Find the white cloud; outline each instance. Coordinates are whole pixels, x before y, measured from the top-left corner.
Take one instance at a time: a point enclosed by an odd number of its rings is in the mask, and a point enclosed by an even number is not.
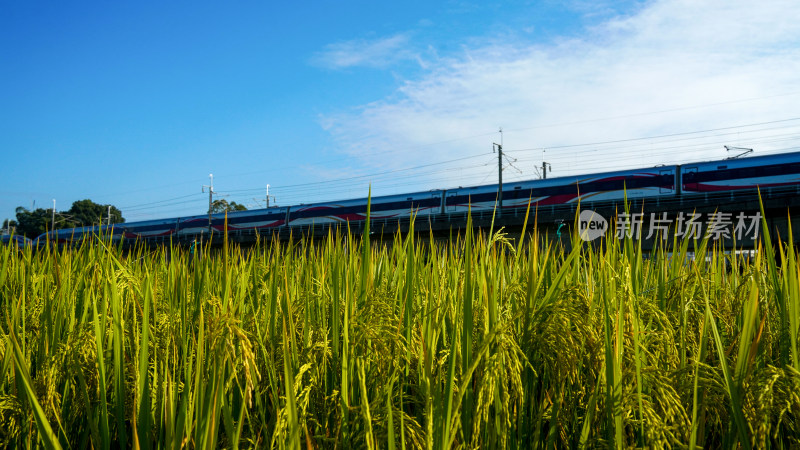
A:
[[[311,62],[318,66],[333,69],[342,69],[356,67],[385,68],[398,61],[417,58],[407,47],[410,38],[404,34],[398,34],[386,38],[371,40],[360,39],[330,44],[322,51],[313,56]]]
[[[548,44],[488,41],[492,43],[470,46],[457,56],[439,55],[421,78],[406,80],[391,98],[374,101],[348,114],[328,115],[321,120],[345,153],[357,157],[364,168],[408,167],[483,152],[490,156],[491,142],[500,140],[497,127],[504,126],[505,149],[551,148],[543,156],[553,163],[555,175],[724,156],[723,144],[753,147],[760,152],[800,146],[800,123],[792,122],[760,127],[772,130],[754,132],[759,127],[659,139],[582,147],[563,146],[670,134],[764,122],[800,116],[797,106],[800,93],[800,1],[661,0],[644,5],[631,16],[614,18],[585,31],[582,35]],[[384,55],[407,45],[407,37],[398,36],[369,43],[343,43],[325,53],[331,67],[365,65],[375,55]],[[436,178],[441,174],[423,176],[413,182],[444,187],[451,183],[480,182],[492,167],[464,170],[461,179]],[[534,164],[541,164],[542,151],[516,152],[525,177],[532,177]]]

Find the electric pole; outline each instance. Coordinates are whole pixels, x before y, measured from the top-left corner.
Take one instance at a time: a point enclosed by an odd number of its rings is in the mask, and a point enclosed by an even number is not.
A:
[[[547,177],[547,172],[548,166],[551,172],[552,170],[552,165],[549,163],[543,161],[542,166],[542,179],[546,179]]]
[[[267,209],[270,207],[269,204],[270,200],[269,191],[270,186],[268,183],[266,186],[266,207]]]
[[[55,215],[56,203],[56,199],[53,199],[52,218],[51,226],[51,230],[55,230]]]
[[[111,204],[110,206],[109,204],[108,209],[107,226],[110,226],[111,222]]]
[[[204,185],[200,192],[205,192],[205,188],[208,188],[209,197],[208,220],[208,227],[209,237],[212,233],[212,216],[213,196],[214,192],[213,181],[213,174],[209,174],[210,182],[208,186]]]
[[[497,206],[498,204],[497,213],[498,217],[502,215],[503,201],[503,194],[502,171],[503,170],[502,163],[503,154],[502,150],[503,146],[503,141],[502,128],[500,128],[499,131],[501,139],[501,144],[493,143],[493,152],[495,151],[495,147],[497,148],[498,158],[498,185]]]

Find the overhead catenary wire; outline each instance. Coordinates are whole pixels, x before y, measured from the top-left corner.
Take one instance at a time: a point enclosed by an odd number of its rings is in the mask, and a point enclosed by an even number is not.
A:
[[[800,121],[800,117],[793,118],[770,121],[752,124],[723,127],[711,129],[687,132],[674,133],[645,137],[631,138],[585,143],[558,145],[515,150],[518,151],[535,151],[543,148],[552,149],[563,149],[567,148],[591,146],[614,144],[618,144],[630,142],[644,141],[663,138],[668,138],[720,131],[738,129],[747,127],[789,122]]]
[[[168,206],[170,211],[193,211],[192,215],[203,215],[198,211],[203,207],[205,200],[201,194],[191,194],[196,198],[188,201],[161,201],[152,206],[140,205],[130,211],[138,213],[133,215],[125,214],[130,216],[145,217],[151,215],[142,212],[149,210],[160,210]],[[344,194],[349,192],[357,191],[357,197],[363,194],[359,189],[369,186],[371,180],[364,180],[361,184],[347,183],[338,188],[326,188],[325,191],[329,198],[338,194]],[[392,178],[393,183],[380,183],[380,187],[373,190],[377,192],[384,191],[388,188],[392,188],[408,186],[409,183],[402,181],[408,178],[412,179],[428,173],[434,173],[434,171],[415,174]],[[284,199],[292,200],[291,203],[300,204],[308,201],[307,193],[319,189],[315,185],[304,190],[292,189],[293,195],[287,196],[279,191]],[[446,176],[444,177],[437,177],[437,181],[449,183],[455,185],[457,181],[469,180],[469,176]],[[475,168],[487,167],[490,163],[483,163],[444,169],[444,172],[453,172]],[[224,191],[220,194],[235,198],[231,191]],[[238,190],[239,193],[254,190]],[[190,197],[190,196],[177,197],[179,198]],[[193,209],[191,205],[196,205]]]
[[[630,168],[640,163],[644,148],[648,156],[659,156],[665,164],[681,163],[685,158],[680,151],[696,153],[721,150],[723,143],[737,143],[741,139],[749,147],[772,144],[793,144],[800,140],[799,117],[739,125],[644,137],[551,145],[530,148],[504,149],[505,158],[515,158],[517,173],[508,172],[509,179],[518,180],[534,177],[533,169],[526,163],[542,161],[537,152],[546,153],[548,162],[552,162],[557,168],[559,175],[619,168]],[[330,200],[337,196],[362,195],[361,189],[372,185],[374,193],[388,193],[395,188],[402,188],[402,193],[452,187],[462,184],[483,184],[488,178],[486,164],[458,164],[486,156],[486,152],[476,154],[425,164],[306,183],[295,183],[281,186],[273,184],[271,189],[282,205],[305,203]],[[162,211],[167,208],[170,214],[180,211],[192,211],[196,214],[201,214],[202,199],[198,193],[121,207],[128,216],[149,216],[148,211]],[[236,200],[248,194],[263,191],[263,186],[256,188],[234,189],[223,192]],[[796,144],[779,148],[757,150],[759,154],[768,154],[797,149]],[[613,150],[613,160],[606,152]],[[523,156],[533,153],[532,157]]]

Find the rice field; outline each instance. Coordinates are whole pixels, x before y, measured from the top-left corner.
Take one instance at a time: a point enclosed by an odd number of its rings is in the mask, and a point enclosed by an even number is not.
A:
[[[631,239],[566,249],[551,244],[531,225],[524,240],[512,241],[501,231],[470,232],[446,243],[410,234],[383,246],[343,231],[322,241],[266,242],[250,250],[228,245],[195,253],[178,247],[120,249],[95,239],[70,249],[21,250],[0,247],[0,446],[21,448],[330,448],[401,449],[488,448],[800,448],[800,362],[797,333],[800,326],[800,270],[794,248],[773,243],[767,234],[754,257],[727,254],[703,241],[682,241],[646,256]]]

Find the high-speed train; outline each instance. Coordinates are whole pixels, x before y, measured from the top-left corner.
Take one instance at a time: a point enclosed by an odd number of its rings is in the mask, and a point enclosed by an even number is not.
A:
[[[503,210],[540,206],[615,201],[625,199],[688,196],[728,191],[796,185],[800,184],[800,152],[713,161],[535,180],[503,183]],[[498,191],[498,184],[372,197],[370,217],[374,219],[408,218],[413,214],[419,217],[474,211],[487,211],[495,208]],[[361,221],[365,220],[367,212],[367,197],[347,200],[243,211],[229,212],[227,218],[227,231],[273,231],[281,227],[302,227]],[[43,234],[36,241],[47,240],[65,242],[79,239],[87,235],[106,234],[113,238],[142,239],[175,237],[189,239],[207,234],[209,229],[209,215],[204,215],[57,230]],[[211,215],[211,228],[215,231],[225,231],[225,213]]]

